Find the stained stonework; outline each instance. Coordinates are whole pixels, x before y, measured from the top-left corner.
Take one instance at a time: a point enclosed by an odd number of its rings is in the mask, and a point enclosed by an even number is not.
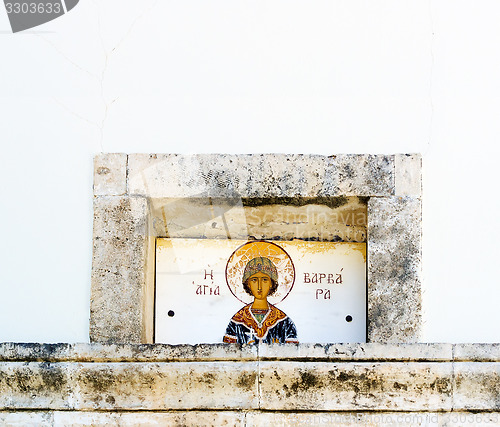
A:
[[[151,199],[151,214],[154,219],[154,232],[156,236],[167,236],[171,238],[221,239],[245,240],[250,239],[277,240],[291,240],[296,239],[322,241],[366,242],[367,204],[366,198],[353,196],[347,197],[342,196],[330,198],[290,198],[222,199],[218,198],[160,199]]]
[[[419,154],[373,155],[338,155],[334,156],[267,154],[248,155],[102,154],[95,158],[94,204],[95,208],[91,309],[91,342],[153,343],[154,240],[158,237],[291,240],[295,239],[368,242],[368,342],[419,342],[421,327],[421,158]]]
[[[176,346],[162,345],[16,344],[0,344],[0,424],[5,425],[143,425],[149,423],[172,425],[293,425],[299,418],[309,425],[349,425],[466,425],[482,425],[489,421],[496,426],[500,421],[500,362],[498,345],[477,344],[466,348],[462,345],[440,344],[265,345],[245,347],[221,345]]]
[[[421,329],[421,199],[405,196],[394,196],[384,198],[370,198],[368,205],[368,282],[367,286],[368,314],[368,336],[370,342],[419,342]]]
[[[90,340],[98,342],[152,342],[152,336],[152,307],[148,307],[147,301],[152,301],[152,280],[148,280],[148,257],[154,256],[154,242],[149,238],[148,223],[148,204],[145,198],[118,196],[103,196],[94,198],[94,240],[92,268],[92,285],[90,327]]]
[[[202,154],[198,155],[158,154],[129,154],[128,159],[128,194],[139,195],[153,198],[226,197],[236,196],[240,198],[278,197],[359,196],[384,196],[395,193],[394,155],[351,155],[347,154],[330,156],[310,155],[263,154],[245,155]]]

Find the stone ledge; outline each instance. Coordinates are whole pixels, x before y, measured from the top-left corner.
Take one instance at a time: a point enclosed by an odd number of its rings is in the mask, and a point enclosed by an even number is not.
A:
[[[322,345],[279,345],[243,348],[233,345],[170,346],[166,345],[26,344],[3,343],[0,347],[0,411],[28,410],[132,411],[209,410],[329,411],[455,411],[500,411],[500,361],[457,362],[452,355],[454,346],[447,344],[386,345],[380,344]],[[476,345],[477,353],[483,356],[491,345]],[[473,348],[468,348],[467,357],[472,358]]]
[[[101,426],[118,425],[124,427],[136,427],[141,425],[154,426],[231,426],[248,427],[289,426],[302,425],[313,426],[340,425],[344,427],[358,427],[362,425],[376,426],[411,425],[422,425],[435,427],[473,425],[481,425],[498,426],[500,422],[500,412],[484,412],[480,413],[464,412],[368,412],[364,411],[348,412],[279,412],[249,411],[194,411],[148,412],[140,411],[111,413],[107,412],[53,411],[17,411],[15,412],[0,412],[0,425],[7,426],[40,427],[67,426]]]
[[[453,352],[454,360],[459,361],[481,361],[485,362],[492,361],[500,361],[500,343],[463,343],[461,344],[455,344],[453,347]]]
[[[175,345],[163,344],[120,344],[78,343],[74,344],[12,343],[0,343],[0,362],[150,362],[180,362],[191,361],[195,362],[226,361],[300,361],[304,362],[323,361],[410,361],[433,362],[500,362],[500,344],[456,344],[434,343],[394,344],[368,343],[338,344],[263,344],[258,347],[222,344]]]

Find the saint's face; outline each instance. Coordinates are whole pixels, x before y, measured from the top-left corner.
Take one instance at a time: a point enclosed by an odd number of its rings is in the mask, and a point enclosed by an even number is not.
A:
[[[248,284],[253,295],[257,299],[262,300],[267,299],[270,289],[272,285],[272,281],[268,275],[261,272],[258,272],[248,278]]]

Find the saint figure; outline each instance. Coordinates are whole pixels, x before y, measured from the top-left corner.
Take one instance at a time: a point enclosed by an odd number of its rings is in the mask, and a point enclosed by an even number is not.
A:
[[[249,344],[266,343],[298,343],[296,328],[292,320],[283,312],[268,302],[267,297],[272,295],[278,288],[278,275],[276,267],[267,257],[257,257],[248,262],[245,268],[242,281],[244,289],[247,293],[254,297],[254,301],[241,309],[231,318],[222,342],[229,343]]]

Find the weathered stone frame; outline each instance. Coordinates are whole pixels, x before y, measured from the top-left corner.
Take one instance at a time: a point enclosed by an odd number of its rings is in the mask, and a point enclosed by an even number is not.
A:
[[[154,221],[158,211],[154,209],[155,203],[166,198],[259,198],[290,197],[295,198],[353,196],[368,197],[367,260],[368,341],[384,343],[413,343],[421,340],[421,156],[417,154],[375,155],[339,155],[333,156],[268,154],[244,155],[101,154],[94,159],[94,220],[90,331],[90,342],[113,343],[152,343],[154,318],[154,261],[156,236]]]

